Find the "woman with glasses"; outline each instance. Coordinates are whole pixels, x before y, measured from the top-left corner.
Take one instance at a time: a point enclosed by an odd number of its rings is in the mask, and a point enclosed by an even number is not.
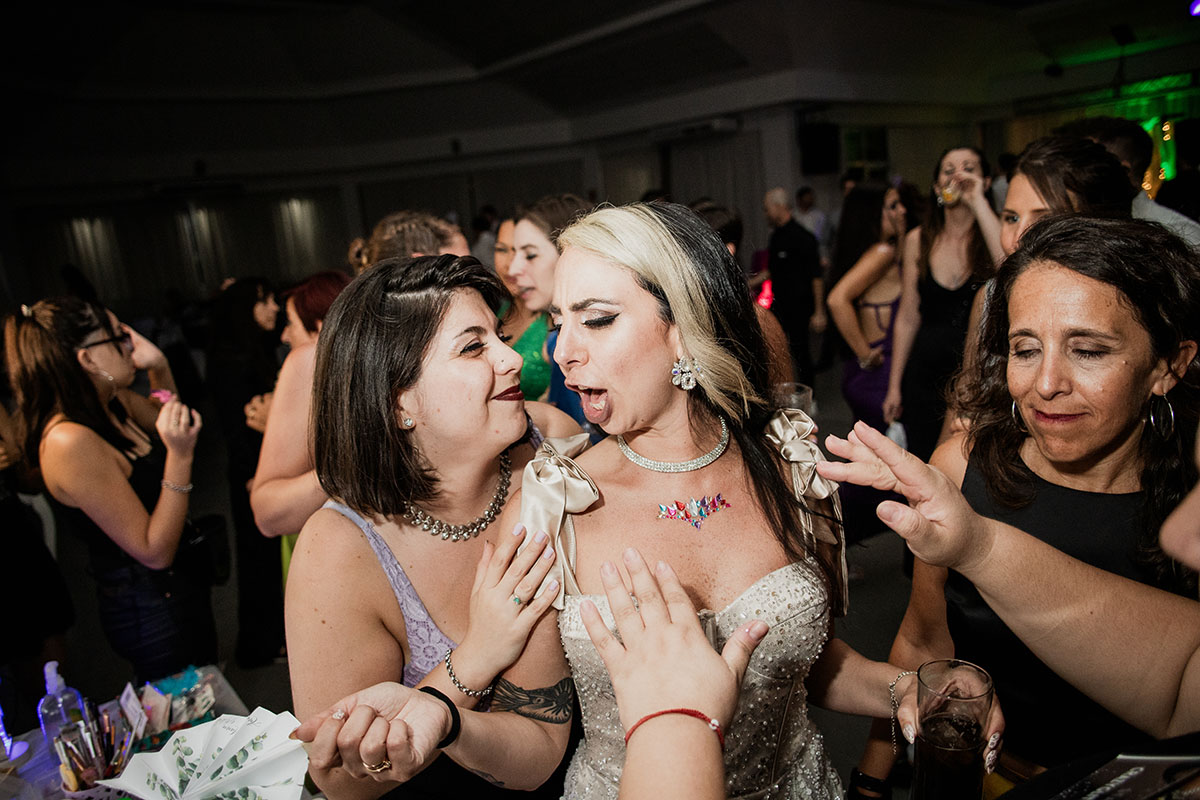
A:
[[[5,324],[6,357],[17,406],[18,435],[25,457],[40,474],[66,528],[87,542],[91,570],[97,582],[99,616],[106,636],[116,652],[131,661],[139,680],[154,680],[188,666],[216,661],[216,637],[208,584],[175,562],[187,518],[194,446],[202,424],[199,415],[175,398],[175,382],[163,353],[101,306],[73,297],[61,297],[24,307]],[[153,393],[163,392],[164,401],[143,397],[130,390],[139,369],[147,370]]]

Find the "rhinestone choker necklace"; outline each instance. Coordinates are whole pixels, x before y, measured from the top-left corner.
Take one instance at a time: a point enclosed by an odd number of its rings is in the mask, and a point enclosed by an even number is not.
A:
[[[729,442],[729,431],[724,418],[719,418],[721,426],[721,433],[720,440],[712,450],[694,459],[683,462],[665,462],[648,459],[632,450],[621,435],[616,436],[617,445],[623,455],[634,464],[645,469],[662,473],[679,473],[697,470],[713,462],[723,454]]]
[[[476,536],[490,525],[499,514],[507,498],[512,471],[510,454],[506,451],[500,455],[500,467],[499,484],[491,501],[481,516],[474,521],[459,525],[455,525],[434,518],[411,503],[406,504],[402,517],[412,525],[435,536],[439,536],[444,540],[455,541],[464,541]]]

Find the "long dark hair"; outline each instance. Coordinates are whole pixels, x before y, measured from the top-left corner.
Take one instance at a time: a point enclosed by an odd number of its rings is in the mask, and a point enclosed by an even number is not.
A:
[[[762,435],[774,411],[768,374],[768,350],[742,270],[719,237],[701,217],[683,205],[659,201],[598,210],[574,223],[560,235],[560,247],[577,247],[631,270],[640,286],[657,300],[662,321],[677,325],[684,350],[704,366],[698,375],[696,388],[688,394],[692,422],[719,416],[727,418],[730,432],[740,448],[758,503],[783,550],[794,561],[810,555],[819,561],[831,588],[834,613],[844,613],[840,600],[840,567],[822,547],[813,553],[805,539],[803,513],[781,468],[780,458]],[[831,515],[817,508],[804,509],[837,525]]]
[[[880,242],[882,233],[881,223],[886,196],[891,187],[876,183],[857,184],[845,197],[838,227],[832,267],[828,284],[831,287],[846,274],[869,249]]]
[[[1009,351],[1009,297],[1016,279],[1034,264],[1049,262],[1119,289],[1125,305],[1148,332],[1155,358],[1174,359],[1183,341],[1200,341],[1200,265],[1195,254],[1177,237],[1157,224],[1142,221],[1092,218],[1074,215],[1048,217],[1030,228],[1022,238],[1019,248],[1005,261],[991,286],[973,371],[959,380],[963,411],[971,421],[967,440],[993,498],[1007,507],[1022,507],[1033,500],[1033,484],[1018,454],[1026,435],[1013,417],[1007,379]],[[1165,397],[1173,408],[1174,432],[1168,439],[1147,422],[1139,439],[1140,481],[1145,497],[1138,546],[1141,560],[1151,567],[1165,587],[1195,591],[1197,576],[1166,557],[1158,546],[1158,532],[1164,520],[1197,481],[1197,470],[1192,458],[1200,400],[1195,360]],[[1154,403],[1159,418],[1167,414],[1165,406],[1151,398],[1143,404],[1147,418]]]
[[[265,301],[275,295],[272,286],[266,279],[259,277],[244,277],[227,286],[212,302],[209,308],[209,336],[208,355],[209,363],[235,363],[247,365],[251,374],[261,380],[272,381],[278,368],[275,358],[275,348],[278,343],[278,333],[274,330],[264,331],[254,318],[254,309],[257,303]]]
[[[124,408],[115,397],[106,408],[90,378],[78,361],[76,354],[87,337],[98,330],[107,338],[116,336],[105,308],[95,303],[72,295],[43,300],[9,317],[5,326],[6,359],[16,404],[18,433],[25,458],[33,469],[39,466],[39,446],[47,422],[60,413],[67,419],[90,428],[119,451],[126,452],[135,446],[111,420],[110,412],[123,423],[127,416]],[[104,346],[120,347],[119,342]]]
[[[930,257],[934,243],[945,229],[945,208],[940,204],[935,190],[931,189],[927,214],[921,226],[920,245],[917,261],[919,274],[924,277],[930,273]],[[977,221],[972,224],[970,241],[966,250],[972,271],[968,282],[976,283],[990,278],[994,271],[993,260]],[[978,157],[980,164],[980,178],[990,177],[991,169],[986,157],[977,148],[969,146],[955,146],[944,150],[937,160],[933,172],[933,183],[936,184],[940,176],[942,163],[948,154],[956,150],[969,150]],[[985,192],[990,202],[990,189]]]
[[[331,305],[318,341],[312,409],[315,467],[324,492],[361,513],[388,518],[402,512],[406,503],[423,503],[437,496],[437,477],[420,456],[407,431],[398,424],[396,402],[400,393],[414,385],[420,377],[423,359],[457,290],[477,291],[494,313],[511,296],[498,277],[473,257],[441,256],[381,260],[356,278]]]

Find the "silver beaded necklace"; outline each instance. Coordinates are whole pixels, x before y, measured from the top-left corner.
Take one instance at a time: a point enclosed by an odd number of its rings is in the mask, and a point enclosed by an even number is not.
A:
[[[697,470],[710,464],[722,455],[729,443],[729,431],[724,418],[720,416],[721,432],[720,440],[712,450],[696,458],[683,462],[667,462],[651,460],[637,453],[631,449],[621,435],[616,436],[617,445],[621,453],[630,461],[636,465],[645,469],[662,473],[679,473]]]
[[[411,503],[406,504],[402,517],[413,526],[449,541],[464,541],[476,536],[490,525],[499,514],[507,498],[512,473],[510,454],[506,451],[500,455],[500,467],[499,484],[491,501],[481,516],[474,521],[458,525],[451,524],[435,518]]]

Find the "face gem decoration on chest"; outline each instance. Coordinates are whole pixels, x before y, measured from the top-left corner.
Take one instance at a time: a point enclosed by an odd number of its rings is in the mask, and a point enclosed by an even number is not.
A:
[[[695,529],[699,530],[704,520],[711,515],[724,508],[730,508],[731,504],[724,500],[720,493],[713,497],[704,496],[699,500],[692,498],[686,503],[679,501],[673,501],[667,505],[659,504],[659,511],[657,519],[671,519],[683,521],[692,525]]]

